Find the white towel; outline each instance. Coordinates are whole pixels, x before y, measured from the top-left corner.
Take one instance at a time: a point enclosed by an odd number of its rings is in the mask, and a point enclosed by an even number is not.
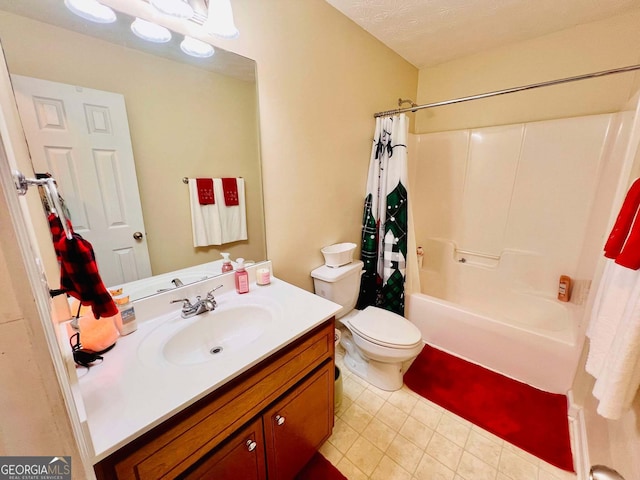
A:
[[[215,204],[203,205],[199,203],[196,179],[189,179],[188,181],[192,222],[192,227],[194,247],[222,244],[222,233],[219,210],[220,202],[224,202],[223,197],[221,193],[215,192]],[[214,192],[215,190],[215,178],[214,180]]]
[[[238,206],[225,206],[224,193],[222,181],[219,177],[214,180],[214,193],[218,207],[220,227],[221,231],[221,242],[226,243],[243,240],[247,240],[246,210],[245,195],[245,187],[243,178],[236,178],[238,194]]]
[[[640,272],[623,267],[608,259],[602,277],[591,314],[591,318],[587,333],[591,343],[585,369],[597,379],[592,393],[599,401],[597,412],[605,418],[618,419],[629,408],[640,385]]]

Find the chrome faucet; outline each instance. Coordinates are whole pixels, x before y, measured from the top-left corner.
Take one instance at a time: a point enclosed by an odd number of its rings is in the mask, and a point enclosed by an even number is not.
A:
[[[184,286],[184,284],[179,278],[175,278],[171,280],[171,284],[172,282],[176,288]]]
[[[171,300],[170,303],[175,303],[182,302],[181,318],[189,318],[207,312],[215,310],[217,303],[214,297],[213,292],[223,286],[220,285],[209,291],[204,299],[197,295],[193,304],[188,298]]]

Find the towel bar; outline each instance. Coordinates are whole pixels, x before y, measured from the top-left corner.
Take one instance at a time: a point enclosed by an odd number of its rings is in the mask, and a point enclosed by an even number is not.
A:
[[[182,181],[184,184],[188,184],[189,183],[189,179],[188,177],[184,177],[183,176]],[[242,177],[236,177],[239,178],[244,178]]]

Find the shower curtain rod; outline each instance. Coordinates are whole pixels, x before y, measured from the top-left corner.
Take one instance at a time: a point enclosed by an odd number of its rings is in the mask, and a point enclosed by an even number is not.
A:
[[[418,110],[459,103],[473,100],[486,98],[538,88],[566,83],[581,80],[628,72],[636,70],[640,70],[640,64],[634,65],[607,70],[560,79],[548,81],[500,90],[443,101],[420,105],[412,105],[411,107],[401,108],[375,113],[374,118],[393,115],[406,112],[414,112]]]

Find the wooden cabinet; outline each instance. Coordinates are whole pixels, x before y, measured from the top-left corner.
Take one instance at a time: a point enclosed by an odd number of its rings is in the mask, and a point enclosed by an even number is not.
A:
[[[236,434],[212,454],[206,457],[183,475],[179,477],[186,480],[208,480],[212,479],[221,480],[266,480],[264,441],[262,419],[260,418],[249,425]]]
[[[268,479],[273,480],[282,480],[291,479],[306,465],[322,442],[330,435],[333,424],[333,391],[334,373],[333,364],[325,364],[321,369],[283,399],[267,410],[263,416],[267,459]]]
[[[316,450],[329,436],[333,427],[334,375],[334,320],[331,319],[222,387],[95,465],[97,479],[146,479],[153,480],[178,478],[257,479],[281,480],[291,479],[308,461]]]
[[[272,406],[256,420],[252,422],[182,476],[180,478],[192,480],[205,480],[209,479],[224,480],[261,480],[267,478],[267,471],[269,480],[291,480],[311,458],[319,446],[331,433],[333,410],[331,406],[333,401],[328,395],[333,377],[330,361],[322,366]]]

